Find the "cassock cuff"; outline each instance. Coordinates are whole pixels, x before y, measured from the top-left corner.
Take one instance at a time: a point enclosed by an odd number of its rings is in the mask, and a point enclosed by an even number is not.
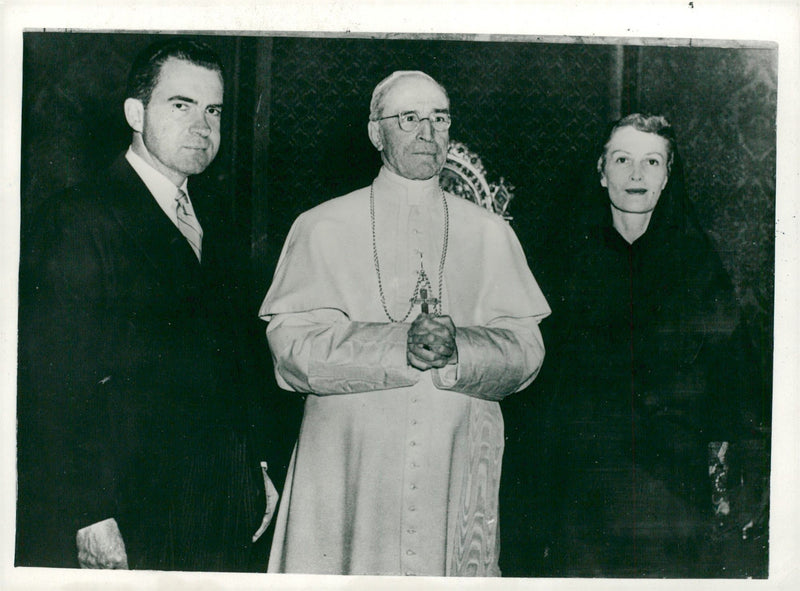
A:
[[[452,389],[458,381],[459,373],[458,368],[458,364],[454,364],[452,365],[448,365],[442,368],[433,369],[432,375],[432,379],[435,386],[440,389]]]

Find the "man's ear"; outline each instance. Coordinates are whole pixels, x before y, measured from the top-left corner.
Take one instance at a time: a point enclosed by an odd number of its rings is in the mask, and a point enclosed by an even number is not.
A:
[[[383,143],[380,125],[378,121],[369,121],[368,126],[368,132],[370,140],[374,147],[379,151],[383,151]]]
[[[133,131],[141,133],[143,130],[144,106],[141,100],[133,98],[127,98],[124,103],[124,112],[128,124],[133,130]]]

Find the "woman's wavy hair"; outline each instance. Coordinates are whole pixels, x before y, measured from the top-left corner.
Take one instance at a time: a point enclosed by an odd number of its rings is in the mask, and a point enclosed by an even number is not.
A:
[[[673,128],[664,116],[660,115],[653,115],[637,113],[632,113],[620,119],[612,124],[606,136],[598,162],[597,167],[599,173],[605,168],[608,143],[615,132],[619,129],[625,127],[633,127],[641,132],[652,133],[664,138],[667,142],[667,173],[669,174],[671,171],[676,149],[676,140]]]

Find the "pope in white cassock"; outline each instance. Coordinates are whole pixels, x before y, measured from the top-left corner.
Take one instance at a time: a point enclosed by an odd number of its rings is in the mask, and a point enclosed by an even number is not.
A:
[[[518,240],[505,220],[473,203],[441,191],[438,176],[446,160],[450,125],[449,100],[443,87],[423,72],[396,72],[375,87],[368,126],[370,140],[381,153],[383,166],[371,186],[323,203],[298,217],[287,237],[272,284],[260,309],[280,387],[306,395],[304,416],[281,501],[269,565],[269,572],[343,574],[497,576],[499,545],[498,490],[504,441],[503,422],[498,400],[531,384],[543,362],[544,348],[538,323],[551,312],[529,268]]]

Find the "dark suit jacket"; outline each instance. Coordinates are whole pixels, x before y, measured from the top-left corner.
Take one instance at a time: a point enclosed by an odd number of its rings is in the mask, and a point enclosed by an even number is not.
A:
[[[224,272],[223,241],[211,219],[203,218],[197,195],[192,198],[204,229],[203,265],[198,262],[189,244],[167,217],[123,156],[106,172],[49,200],[23,235],[20,280],[20,327],[18,409],[18,485],[17,565],[76,566],[75,533],[80,528],[109,517],[117,518],[126,545],[131,568],[202,570],[245,570],[249,540],[263,513],[263,486],[257,486],[257,463],[249,460],[241,429],[245,402],[238,359],[235,313],[227,296],[231,280]]]

